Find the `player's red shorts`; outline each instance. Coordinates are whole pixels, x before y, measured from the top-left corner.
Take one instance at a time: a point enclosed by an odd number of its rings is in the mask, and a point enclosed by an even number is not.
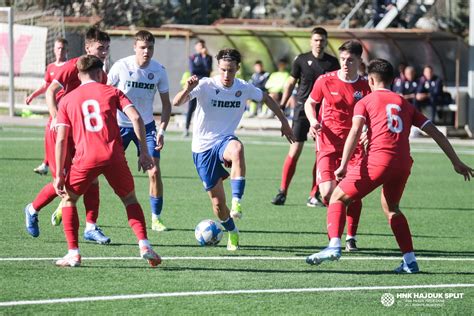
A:
[[[317,157],[317,169],[316,178],[317,186],[324,182],[336,180],[334,173],[341,163],[342,155],[342,150],[340,151],[318,151],[316,155]],[[352,158],[349,162],[349,168],[352,166],[357,164],[361,156],[360,150],[358,146]]]
[[[85,193],[91,184],[99,175],[103,174],[114,191],[119,197],[124,197],[134,190],[134,182],[133,177],[128,166],[125,158],[121,159],[118,159],[107,165],[91,168],[82,168],[79,165],[73,164],[66,180],[66,188],[70,191],[77,195],[81,195]]]
[[[49,127],[49,121],[45,131],[45,148],[46,158],[48,162],[51,173],[53,180],[56,176],[56,165],[55,150],[57,133],[55,129],[51,130]],[[71,137],[68,141],[68,147],[65,160],[64,168],[66,171],[69,170],[75,151],[74,143]]]
[[[339,186],[345,194],[347,194],[351,199],[356,200],[361,199],[381,185],[383,185],[383,193],[388,203],[393,204],[398,204],[402,196],[407,181],[410,174],[412,163],[404,168],[396,168],[379,165],[367,165],[365,160],[361,160],[355,165],[349,168],[345,178],[339,183]]]

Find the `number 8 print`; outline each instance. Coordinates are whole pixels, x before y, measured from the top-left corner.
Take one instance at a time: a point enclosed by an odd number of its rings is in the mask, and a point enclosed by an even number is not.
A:
[[[386,107],[387,120],[387,124],[390,131],[394,133],[401,133],[403,129],[403,122],[400,116],[397,115],[401,110],[400,106],[396,104],[388,104]],[[392,109],[396,111],[396,114],[392,113]]]
[[[99,103],[95,100],[91,99],[83,102],[81,106],[84,117],[84,122],[86,130],[93,132],[99,132],[103,127],[103,122],[102,118],[100,114],[100,108]],[[94,111],[90,112],[90,111],[90,107],[92,107]],[[92,124],[92,120],[95,120],[94,125]]]

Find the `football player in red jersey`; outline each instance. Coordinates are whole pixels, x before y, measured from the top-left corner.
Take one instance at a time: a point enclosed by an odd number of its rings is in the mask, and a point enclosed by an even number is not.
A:
[[[47,65],[44,77],[44,81],[43,85],[34,91],[28,96],[26,97],[25,102],[28,105],[37,97],[45,92],[51,83],[55,75],[59,70],[63,66],[67,60],[68,45],[68,41],[63,38],[57,38],[54,43],[54,49],[55,61]],[[45,156],[42,164],[32,170],[41,175],[46,175],[48,172],[48,163],[46,157],[46,142],[45,145]],[[48,133],[49,127],[46,127],[45,134]]]
[[[133,125],[140,144],[139,169],[148,170],[155,168],[153,160],[148,153],[145,132],[145,126],[138,112],[127,97],[118,89],[100,83],[103,78],[102,61],[95,56],[86,55],[79,58],[77,65],[79,71],[78,76],[81,82],[81,86],[65,96],[60,102],[57,119],[57,135],[55,157],[58,169],[54,183],[55,190],[63,199],[63,224],[69,250],[67,255],[55,263],[59,266],[79,266],[81,262],[81,257],[79,253],[78,236],[79,222],[76,205],[77,200],[96,179],[99,175],[103,174],[115,192],[121,199],[126,209],[129,224],[137,238],[142,258],[147,259],[152,267],[159,265],[162,260],[153,250],[148,242],[144,215],[141,207],[136,198],[134,190],[134,182],[126,160],[116,116],[118,110],[123,111],[130,119]],[[76,149],[74,156],[74,161],[67,176],[59,170],[63,170],[68,152],[69,135],[73,139]]]
[[[49,130],[45,138],[46,146],[46,151],[53,179],[57,172],[54,159],[55,155],[55,141],[56,137],[55,124],[58,107],[57,104],[60,98],[79,86],[80,82],[76,65],[78,58],[75,58],[68,61],[55,76],[51,84],[46,91],[46,99],[50,113]],[[96,224],[99,212],[99,186],[98,181],[95,181],[84,195],[84,203],[86,211],[86,225],[84,233],[84,239],[103,244],[109,244],[111,239],[104,235]],[[32,237],[39,237],[38,212],[52,201],[57,196],[52,183],[48,183],[43,188],[32,203],[28,204],[25,208],[26,225],[27,231]],[[95,28],[90,28],[86,34],[85,41],[85,49],[88,54],[93,55],[104,61],[108,53],[110,41],[108,34]],[[61,206],[53,213],[52,220],[53,224],[58,225],[61,221]],[[71,140],[69,150],[69,156],[72,157],[74,153],[74,146]],[[106,83],[106,75],[102,76],[103,83]],[[66,160],[65,168],[70,165],[70,161]]]
[[[358,71],[362,61],[361,57],[363,50],[362,45],[356,41],[347,41],[339,47],[339,61],[342,69],[319,76],[316,81],[308,99],[305,103],[305,111],[310,123],[310,134],[317,139],[316,145],[317,159],[317,181],[323,202],[327,205],[331,195],[337,183],[334,173],[340,162],[345,140],[351,128],[354,105],[371,91],[366,78],[359,75]],[[357,251],[356,236],[362,205],[359,199],[350,204],[347,214],[347,228],[346,251]],[[334,245],[339,247],[342,245]]]
[[[393,66],[387,61],[382,59],[375,59],[370,62],[368,68],[368,79],[372,93],[357,103],[355,107],[352,126],[344,146],[343,154],[340,166],[335,172],[335,176],[340,182],[331,195],[328,214],[328,234],[330,238],[330,246],[321,251],[306,258],[308,264],[319,264],[324,261],[331,261],[339,259],[341,255],[340,248],[332,246],[341,238],[345,220],[346,207],[354,200],[361,199],[378,187],[382,185],[381,204],[403,256],[402,264],[393,272],[400,273],[415,273],[420,271],[414,253],[411,234],[407,220],[401,211],[399,205],[413,162],[410,154],[409,137],[411,126],[416,126],[432,137],[450,160],[456,172],[462,175],[468,181],[474,174],[474,170],[462,162],[445,136],[422,114],[411,104],[401,96],[391,91],[390,86],[393,80],[394,74]],[[348,164],[357,146],[364,124],[368,127],[367,133],[368,143],[366,155],[354,165]]]

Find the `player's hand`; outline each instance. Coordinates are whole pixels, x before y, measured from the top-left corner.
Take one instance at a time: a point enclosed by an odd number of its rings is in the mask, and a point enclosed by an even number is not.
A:
[[[199,82],[199,78],[195,75],[192,75],[186,82],[184,88],[186,90],[189,92],[190,92],[197,86]]]
[[[470,181],[470,177],[474,177],[474,169],[464,164],[464,163],[460,161],[454,164],[453,165],[453,166],[456,172],[464,176],[465,181]]]
[[[281,130],[282,136],[285,136],[289,142],[291,144],[295,142],[296,140],[292,130],[287,121],[283,122],[282,121],[282,125]]]
[[[347,168],[345,168],[342,166],[340,166],[334,173],[337,181],[341,181],[345,176],[347,172]]]
[[[147,152],[141,152],[141,153],[138,160],[138,171],[142,171],[144,172],[148,170],[154,172],[156,167],[153,160]]]
[[[52,130],[52,131],[56,129],[56,118],[52,118],[51,122],[50,123],[50,130]]]
[[[63,198],[66,196],[65,183],[64,176],[57,176],[54,180],[54,181],[53,185],[57,195]]]
[[[26,97],[25,100],[25,104],[30,105],[30,104],[33,99],[31,95],[30,95]]]
[[[155,148],[156,151],[161,151],[164,146],[164,135],[162,134],[158,134],[157,137],[157,146]]]
[[[321,130],[321,124],[318,122],[315,123],[311,125],[309,130],[310,136],[314,139],[316,139],[319,131]]]

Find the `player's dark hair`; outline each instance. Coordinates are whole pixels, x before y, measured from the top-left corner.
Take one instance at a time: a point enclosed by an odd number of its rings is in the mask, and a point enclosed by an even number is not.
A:
[[[68,46],[68,42],[65,38],[61,37],[57,37],[55,40],[55,42],[57,42],[61,43],[65,46]]]
[[[235,61],[238,65],[241,61],[241,55],[239,51],[235,49],[231,48],[226,48],[221,50],[217,53],[216,58],[219,62],[219,60],[230,61]]]
[[[391,63],[388,61],[384,59],[377,58],[370,61],[368,66],[367,67],[367,71],[369,75],[376,76],[378,80],[382,81],[385,85],[390,85],[392,82],[394,78],[394,69]]]
[[[339,52],[347,51],[348,52],[361,58],[363,50],[361,43],[358,41],[353,40],[349,40],[349,41],[344,42],[338,49]]]
[[[431,65],[427,64],[425,64],[423,68],[423,70],[427,68],[431,69],[432,71],[433,69],[433,67]]]
[[[195,45],[199,43],[203,45],[204,47],[206,43],[205,42],[203,39],[198,39],[195,41]]]
[[[86,43],[95,42],[110,42],[110,39],[109,35],[105,32],[100,30],[96,27],[92,27],[86,32],[85,39]]]
[[[148,31],[144,30],[139,30],[135,35],[135,42],[140,41],[150,42],[154,44],[155,43],[155,39],[152,33]]]
[[[254,64],[257,65],[257,64],[263,66],[263,62],[260,60],[256,60]]]
[[[327,32],[324,28],[320,27],[314,27],[311,32],[312,35],[317,34],[318,34],[326,38],[328,37],[328,33]]]
[[[97,57],[93,55],[82,55],[78,60],[76,64],[76,66],[79,72],[84,73],[88,73],[94,70],[98,69],[102,69],[104,65],[102,61]]]

